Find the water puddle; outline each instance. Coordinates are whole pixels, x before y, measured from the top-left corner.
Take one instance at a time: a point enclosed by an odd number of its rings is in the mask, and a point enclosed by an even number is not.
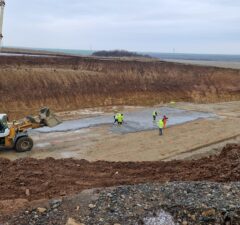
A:
[[[51,146],[51,144],[49,143],[39,143],[35,145],[35,147],[40,148],[45,148]]]

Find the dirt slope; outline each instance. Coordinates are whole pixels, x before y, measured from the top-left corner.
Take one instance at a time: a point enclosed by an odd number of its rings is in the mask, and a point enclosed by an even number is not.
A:
[[[5,112],[9,112],[11,116],[23,116],[34,111],[38,110],[40,106],[48,105],[53,109],[59,111],[72,110],[78,108],[111,105],[148,105],[175,100],[203,102],[225,101],[240,99],[240,70],[227,69],[187,65],[150,60],[131,60],[84,58],[58,57],[28,57],[1,57],[0,60],[0,111]]]
[[[193,161],[149,162],[136,163],[132,162],[123,163],[117,162],[113,163],[101,161],[90,163],[84,160],[78,160],[68,159],[56,160],[49,158],[44,160],[28,159],[24,159],[12,161],[0,159],[0,200],[27,198],[30,200],[35,200],[45,198],[50,198],[72,194],[80,191],[86,189],[98,187],[108,187],[117,185],[133,184],[151,182],[182,181],[213,181],[222,182],[239,181],[240,177],[240,166],[239,162],[240,154],[240,146],[232,144],[225,147],[220,155]],[[29,189],[29,195],[25,190]]]

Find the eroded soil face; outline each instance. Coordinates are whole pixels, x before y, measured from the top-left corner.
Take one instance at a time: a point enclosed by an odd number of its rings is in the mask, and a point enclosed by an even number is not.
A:
[[[198,102],[208,102],[236,100],[240,98],[240,70],[207,67],[149,60],[127,60],[84,58],[62,57],[41,58],[37,57],[6,57],[2,56],[0,64],[0,100],[1,102],[0,111],[9,113],[10,119],[16,119],[37,112],[41,106],[49,106],[52,110],[61,111],[73,110],[81,108],[101,106],[118,105],[152,105],[166,102],[184,100]]]

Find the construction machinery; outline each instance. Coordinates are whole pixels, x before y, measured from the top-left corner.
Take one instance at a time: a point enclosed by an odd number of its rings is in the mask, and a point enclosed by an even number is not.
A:
[[[38,116],[28,116],[23,119],[18,121],[14,121],[11,123],[8,122],[8,118],[7,114],[0,114],[0,149],[14,149],[18,152],[22,152],[29,151],[32,149],[33,145],[33,141],[29,135],[28,132],[29,129],[34,129],[46,126],[50,127],[54,127],[62,122],[48,109],[50,108],[42,108],[40,111]]]

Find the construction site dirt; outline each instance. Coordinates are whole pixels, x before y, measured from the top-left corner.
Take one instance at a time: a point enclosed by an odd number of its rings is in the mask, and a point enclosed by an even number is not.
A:
[[[4,207],[7,207],[8,200],[26,199],[32,201],[42,199],[50,199],[56,197],[61,197],[79,192],[85,189],[97,187],[105,187],[153,182],[188,181],[205,181],[228,182],[239,181],[240,177],[240,168],[239,164],[240,152],[240,145],[232,144],[228,144],[222,151],[220,155],[190,161],[152,162],[108,162],[100,161],[91,163],[85,160],[63,159],[57,160],[50,158],[42,160],[30,159],[23,159],[12,161],[4,159],[0,159],[0,171],[1,177],[0,184],[0,189],[1,211],[4,212]],[[12,212],[15,205],[11,205]]]
[[[42,128],[27,131],[34,142],[33,150],[17,154],[14,150],[1,150],[0,155],[0,223],[8,222],[11,214],[17,217],[17,211],[28,211],[35,203],[77,194],[86,189],[111,187],[150,183],[166,183],[174,181],[189,181],[213,182],[227,183],[232,182],[239,182],[240,178],[239,160],[240,156],[240,85],[240,70],[180,64],[150,59],[113,59],[73,57],[8,57],[2,56],[0,63],[0,96],[1,103],[0,112],[8,114],[10,120],[21,118],[30,114],[34,114],[43,106],[48,106],[63,120],[62,124],[53,128]],[[167,128],[163,130],[164,135],[159,137],[157,123],[152,121],[152,110],[159,111],[158,119],[165,115],[169,117]],[[117,112],[122,112],[125,116],[123,126],[113,125],[113,115]],[[31,224],[66,224],[65,220],[61,223],[44,223],[40,222]],[[11,224],[29,224],[16,222]]]
[[[99,108],[61,113],[57,115],[68,120],[56,127],[39,129],[29,132],[35,143],[34,147],[32,151],[19,154],[14,151],[0,151],[0,157],[13,160],[28,157],[39,159],[50,157],[57,159],[66,158],[85,159],[89,161],[103,160],[104,161],[150,161],[163,160],[200,158],[209,155],[218,153],[225,144],[229,142],[239,143],[240,136],[239,124],[240,102],[234,102],[210,104],[201,104],[183,103],[167,104],[153,108],[139,107],[117,107]],[[157,108],[161,115],[165,112],[169,118],[167,126],[162,137],[158,136],[157,124],[152,122],[152,110]],[[126,122],[121,126],[113,125],[113,116],[116,110],[124,111]]]

